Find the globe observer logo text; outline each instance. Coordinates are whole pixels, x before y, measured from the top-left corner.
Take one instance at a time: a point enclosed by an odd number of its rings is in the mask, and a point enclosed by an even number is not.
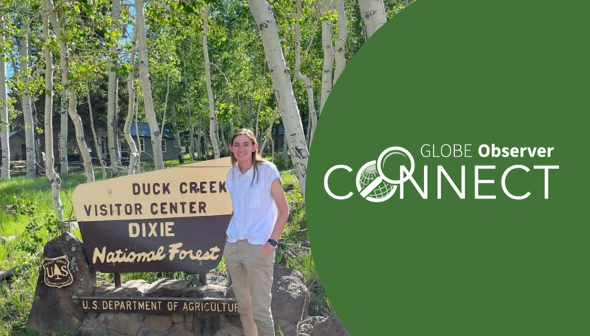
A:
[[[405,182],[410,182],[424,200],[428,198],[428,166],[424,165],[424,180],[421,187],[412,175],[417,167],[413,156],[407,149],[397,146],[386,148],[380,155],[377,160],[369,161],[360,168],[356,175],[356,186],[358,191],[363,198],[371,202],[383,202],[389,199],[399,190],[399,198],[403,200]],[[551,157],[554,147],[498,147],[494,145],[481,144],[477,151],[480,157],[502,158],[513,157],[537,157],[542,158]],[[421,148],[421,157],[428,158],[472,157],[472,144],[444,144],[439,148],[429,144],[424,144]],[[448,182],[460,199],[465,199],[466,195],[465,184],[465,165],[461,165],[461,183],[454,182],[442,165],[437,165],[437,198],[441,200],[441,185],[444,178]],[[387,159],[395,155],[400,155],[410,160],[409,170],[405,165],[400,165],[399,179],[392,179],[382,172]],[[474,199],[496,199],[496,195],[480,195],[479,184],[494,184],[496,180],[480,179],[480,170],[496,170],[496,165],[474,165],[475,182]],[[516,200],[524,200],[532,194],[528,192],[522,195],[515,195],[510,192],[506,184],[506,180],[511,171],[518,169],[529,172],[530,168],[524,165],[512,165],[503,172],[500,181],[503,192],[510,198]],[[324,177],[324,187],[329,196],[337,200],[345,200],[353,196],[353,192],[343,195],[337,195],[332,192],[329,186],[330,175],[336,170],[341,169],[352,172],[352,168],[346,165],[340,164],[332,167],[327,171]],[[533,165],[534,170],[544,170],[544,198],[549,200],[549,181],[550,171],[559,169],[559,165]]]

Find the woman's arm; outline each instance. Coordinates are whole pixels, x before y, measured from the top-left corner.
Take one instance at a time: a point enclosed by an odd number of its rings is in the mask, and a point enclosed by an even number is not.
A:
[[[233,220],[234,212],[232,211],[230,219],[230,223],[231,221],[232,218]],[[226,232],[226,237],[225,241],[227,242],[228,240],[228,236]]]
[[[271,188],[271,195],[277,207],[278,211],[278,216],[273,229],[270,239],[275,239],[273,240],[279,241],[279,239],[287,222],[289,215],[289,210],[286,198],[279,177],[272,182]]]
[[[286,198],[279,177],[272,182],[271,189],[271,195],[277,207],[278,212],[278,216],[271,234],[269,239],[273,239],[278,242],[280,237],[287,222],[289,215],[289,210]],[[274,247],[268,243],[262,246],[262,251],[264,256],[268,258],[271,254],[274,249]]]

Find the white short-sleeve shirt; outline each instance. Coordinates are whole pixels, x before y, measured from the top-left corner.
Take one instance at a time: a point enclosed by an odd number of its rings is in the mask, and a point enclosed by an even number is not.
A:
[[[254,170],[252,166],[245,174],[241,173],[238,164],[228,170],[226,181],[226,185],[230,193],[233,205],[233,216],[231,221],[227,230],[228,242],[232,243],[246,239],[250,244],[261,245],[266,244],[273,230],[277,217],[277,207],[271,195],[271,186],[275,179],[280,179],[279,173],[275,165],[269,162],[258,163],[258,173],[253,182]]]

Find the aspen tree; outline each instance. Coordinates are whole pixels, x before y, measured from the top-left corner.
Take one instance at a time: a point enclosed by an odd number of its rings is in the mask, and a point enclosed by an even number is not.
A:
[[[86,179],[87,182],[92,182],[95,180],[92,162],[89,149],[85,140],[84,131],[81,118],[77,112],[77,99],[75,89],[70,87],[68,61],[68,49],[63,39],[61,24],[56,15],[52,0],[45,0],[48,6],[51,10],[49,17],[53,26],[54,31],[57,37],[60,53],[60,57],[61,83],[64,88],[61,99],[66,99],[64,95],[67,95],[67,112],[74,125],[76,134],[76,139],[83,162]],[[67,148],[62,148],[61,151],[66,151],[65,155],[66,159],[61,158],[61,163],[67,165]],[[62,167],[62,172],[67,172],[67,170]],[[64,135],[64,129],[62,128],[62,138]],[[64,126],[62,119],[62,126]],[[63,109],[63,101],[62,106]]]
[[[383,0],[358,0],[360,11],[361,16],[363,24],[363,30],[365,37],[365,41],[369,39],[382,25],[386,23],[387,19],[384,5]]]
[[[266,0],[248,0],[249,6],[261,35],[265,56],[275,91],[275,96],[282,118],[285,128],[285,132],[295,169],[295,173],[298,179],[301,190],[303,196],[305,196],[305,185],[307,170],[307,165],[309,153],[299,111],[292,87],[290,75],[290,71],[286,64],[279,37],[275,18],[270,6]]]
[[[131,135],[131,126],[135,112],[135,99],[134,70],[130,70],[128,74],[127,82],[128,94],[128,111],[123,130],[123,134],[129,148],[130,152],[128,171],[129,176],[136,173],[140,160],[140,154],[136,144]],[[134,30],[134,36],[132,42],[132,47],[129,60],[131,68],[134,69],[135,65],[135,61],[137,41],[137,30]]]
[[[206,82],[208,98],[209,111],[210,127],[210,137],[213,148],[214,155],[215,159],[219,159],[220,157],[219,143],[217,133],[217,121],[215,117],[215,99],[213,95],[211,84],[211,80],[210,65],[208,47],[208,19],[210,11],[210,5],[206,5],[204,13],[203,30],[203,51],[205,62],[205,68]]]
[[[327,99],[332,89],[333,85],[334,52],[332,38],[333,38],[332,31],[332,22],[325,17],[323,18],[322,25],[322,46],[324,55],[323,62],[322,80],[320,102],[320,116]],[[324,14],[332,9],[331,2],[330,0],[322,0],[322,14]]]
[[[5,40],[5,36],[0,36],[0,128],[1,140],[0,145],[2,148],[2,166],[1,179],[10,179],[10,153],[9,134],[10,130],[9,123],[7,90],[6,65],[5,58],[6,54],[4,50]],[[4,18],[0,16],[0,20],[4,20]]]
[[[118,145],[118,135],[117,137],[118,124],[116,116],[117,112],[118,88],[118,81],[115,69],[117,65],[116,55],[118,54],[118,43],[112,46],[109,64],[108,83],[107,114],[107,122],[108,142],[109,154],[111,162],[111,166],[119,166],[121,157]],[[118,27],[118,23],[121,13],[121,0],[113,0],[111,15],[116,28]]]
[[[301,0],[297,0],[297,17],[295,29],[295,56],[296,60],[295,71],[295,78],[301,81],[305,86],[307,91],[309,115],[308,132],[307,138],[309,144],[311,144],[317,123],[317,113],[315,107],[315,103],[313,87],[310,79],[306,76],[302,74],[300,70],[302,65],[301,54],[301,45],[300,30],[301,32],[300,22],[302,14]]]
[[[346,57],[345,57],[347,37],[347,24],[344,4],[344,0],[333,0],[335,10],[336,10],[338,18],[337,25],[338,30],[335,45],[334,56],[335,54],[335,67],[333,80],[333,84],[335,84],[346,65]]]
[[[43,35],[45,43],[44,47],[45,69],[45,97],[44,120],[45,154],[45,173],[51,184],[52,196],[52,203],[57,216],[61,221],[63,218],[63,208],[60,196],[61,186],[61,179],[59,175],[55,170],[54,165],[53,140],[53,125],[52,121],[53,113],[53,75],[54,71],[53,64],[53,57],[49,45],[49,17],[51,12],[53,12],[53,4],[51,0],[42,0],[42,13]]]
[[[32,99],[29,90],[29,84],[31,79],[29,65],[29,48],[30,26],[29,22],[26,17],[22,22],[23,27],[25,31],[25,35],[20,40],[21,79],[23,82],[23,95],[21,96],[21,100],[25,130],[24,128],[25,137],[27,176],[26,177],[31,178],[36,176],[36,162],[35,139],[35,129],[33,121]]]
[[[154,108],[149,71],[148,63],[147,42],[145,22],[143,3],[143,0],[135,0],[136,20],[136,27],[138,36],[139,66],[139,71],[144,98],[144,104],[151,135],[151,143],[153,150],[153,157],[156,170],[164,169],[164,165],[162,149],[161,145],[163,132],[160,128],[158,124]]]

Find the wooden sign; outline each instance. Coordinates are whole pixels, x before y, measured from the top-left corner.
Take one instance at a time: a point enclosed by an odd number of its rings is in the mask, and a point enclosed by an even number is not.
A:
[[[82,310],[89,312],[116,312],[164,314],[169,313],[192,314],[211,314],[238,315],[238,302],[234,299],[218,299],[214,298],[206,299],[176,298],[150,298],[140,297],[136,298],[128,297],[81,297],[74,299]]]
[[[112,273],[160,271],[206,271],[216,267],[221,260],[232,209],[231,199],[225,184],[226,173],[231,165],[229,158],[211,161],[80,185],[74,190],[73,201],[88,260],[98,271]]]
[[[43,260],[42,264],[44,275],[44,284],[50,287],[60,288],[68,286],[73,283],[73,275],[70,270],[70,263],[68,257],[65,255],[55,258],[48,258]]]

